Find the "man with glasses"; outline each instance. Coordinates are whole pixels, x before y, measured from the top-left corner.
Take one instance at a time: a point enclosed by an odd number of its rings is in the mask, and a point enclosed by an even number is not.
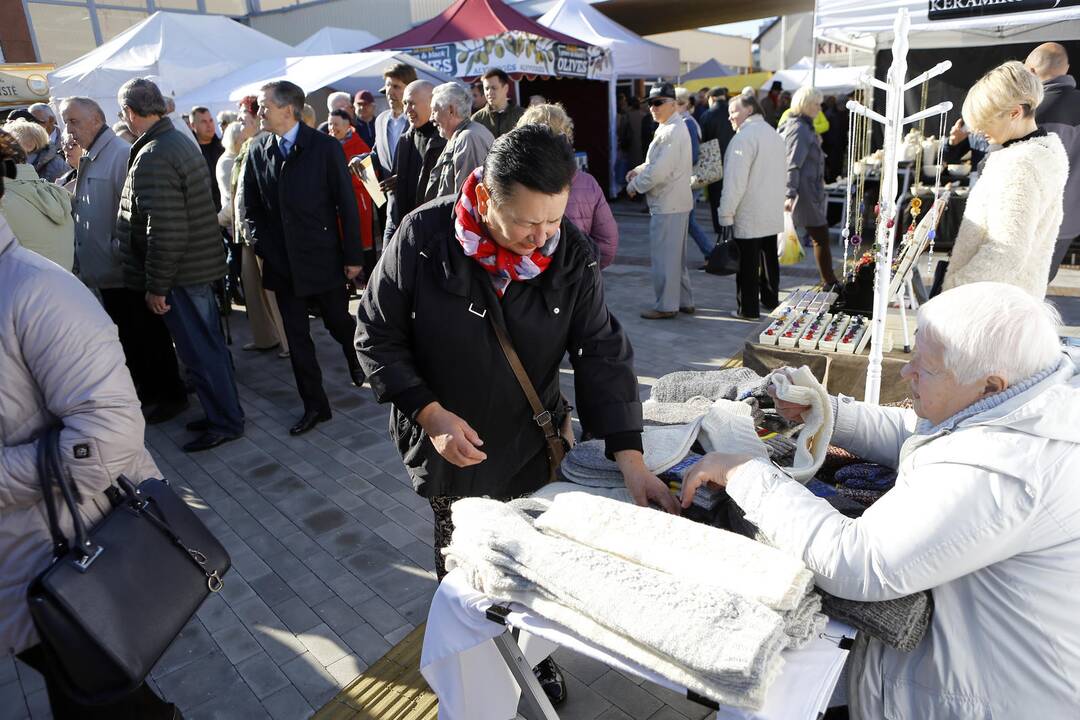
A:
[[[632,198],[639,194],[646,195],[650,216],[650,251],[654,289],[657,299],[654,307],[641,313],[643,319],[672,319],[680,313],[693,314],[694,308],[686,262],[686,243],[688,232],[689,213],[694,209],[690,181],[692,168],[690,135],[677,110],[674,87],[669,83],[656,83],[651,88],[647,100],[651,117],[658,124],[644,162],[627,174],[627,195]]]

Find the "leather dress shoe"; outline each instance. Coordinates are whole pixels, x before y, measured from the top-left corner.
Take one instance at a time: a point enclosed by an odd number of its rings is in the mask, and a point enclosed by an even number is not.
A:
[[[209,428],[209,421],[206,417],[186,423],[186,430],[192,432],[206,432]]]
[[[152,425],[162,423],[172,419],[189,407],[189,402],[186,397],[183,400],[179,401],[157,403],[152,409],[144,413],[145,420],[147,425]]]
[[[311,410],[305,412],[298,422],[289,429],[290,435],[297,436],[305,433],[313,429],[318,423],[330,420],[332,415],[330,410],[320,411]]]
[[[356,387],[362,387],[366,380],[366,376],[360,367],[354,369],[350,369],[350,376],[353,383]]]
[[[760,315],[756,316],[746,316],[741,314],[736,310],[730,311],[730,316],[736,320],[751,321],[756,321],[760,320]]]
[[[695,306],[682,306],[679,308],[679,312],[684,314],[691,315],[695,314],[696,310]]]
[[[666,319],[675,318],[678,314],[676,311],[666,312],[655,310],[649,310],[641,313],[640,317],[647,320]]]
[[[241,437],[243,435],[224,435],[208,431],[203,433],[195,439],[182,446],[183,452],[198,452],[207,450],[218,446]]]

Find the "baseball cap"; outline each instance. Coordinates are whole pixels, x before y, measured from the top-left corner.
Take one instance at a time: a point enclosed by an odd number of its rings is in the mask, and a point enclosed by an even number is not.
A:
[[[359,102],[374,103],[375,99],[372,93],[366,90],[362,90],[355,95],[354,102]]]
[[[664,82],[660,83],[654,83],[650,88],[648,95],[648,99],[663,98],[674,100],[676,97],[674,86],[668,82]]]

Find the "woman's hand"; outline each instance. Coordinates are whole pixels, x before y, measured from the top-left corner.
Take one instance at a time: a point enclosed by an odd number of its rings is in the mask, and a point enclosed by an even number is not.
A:
[[[683,509],[689,508],[692,503],[694,495],[698,488],[707,485],[716,489],[725,488],[733,471],[746,462],[755,459],[751,456],[743,454],[735,455],[720,453],[709,453],[688,470],[684,478],[681,495],[681,505]]]
[[[795,202],[795,198],[785,198],[784,208],[785,212],[792,212],[794,207]]]
[[[428,404],[417,416],[417,420],[428,435],[437,452],[450,463],[458,467],[470,467],[483,462],[488,456],[477,448],[484,444],[476,432],[463,419],[451,412],[444,409],[438,402]]]
[[[658,505],[666,512],[679,515],[679,507],[668,487],[655,474],[648,470],[644,463],[642,453],[635,450],[625,450],[615,453],[615,458],[623,474],[624,482],[634,501],[639,506],[648,507],[650,503]]]
[[[804,415],[812,408],[808,405],[803,405],[783,400],[778,398],[774,387],[771,385],[767,388],[767,392],[773,400],[775,408],[780,415],[787,421],[795,423],[801,423],[805,422]]]

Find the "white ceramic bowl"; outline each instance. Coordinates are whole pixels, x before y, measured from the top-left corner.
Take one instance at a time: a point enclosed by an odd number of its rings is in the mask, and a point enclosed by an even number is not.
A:
[[[971,167],[966,164],[948,164],[947,167],[949,174],[955,177],[967,177],[971,171]]]

